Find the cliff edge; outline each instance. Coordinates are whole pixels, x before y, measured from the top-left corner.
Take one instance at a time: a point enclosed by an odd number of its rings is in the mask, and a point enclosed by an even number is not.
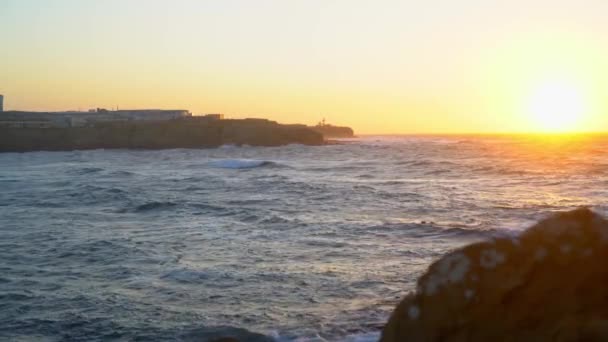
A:
[[[538,223],[517,237],[504,237],[473,244],[447,254],[431,265],[418,282],[416,291],[406,296],[397,306],[382,333],[382,342],[408,341],[608,341],[608,266],[608,220],[587,209],[579,209],[555,215]]]
[[[330,124],[326,124],[322,123],[324,124],[319,124],[315,126],[311,126],[310,128],[315,131],[320,133],[326,138],[354,138],[354,132],[352,128],[344,126],[335,126]]]
[[[304,126],[290,125],[282,125],[272,121],[261,119],[223,120],[203,120],[196,117],[191,118],[151,122],[136,121],[105,123],[98,124],[93,127],[45,128],[20,128],[0,127],[0,152],[19,152],[45,150],[49,151],[56,150],[109,149],[123,148],[140,149],[196,148],[207,147],[216,147],[226,144],[261,146],[278,146],[294,143],[310,145],[320,145],[324,143],[323,135]]]

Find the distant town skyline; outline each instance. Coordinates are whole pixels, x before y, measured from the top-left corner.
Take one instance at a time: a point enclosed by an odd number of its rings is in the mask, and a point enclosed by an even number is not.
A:
[[[608,19],[608,2],[596,0],[576,1],[490,1],[474,0],[452,1],[272,1],[117,0],[95,1],[59,0],[4,0],[0,6],[0,36],[4,52],[0,64],[0,94],[4,95],[4,110],[86,110],[90,108],[185,108],[195,113],[223,113],[233,118],[262,117],[285,123],[314,124],[324,117],[331,123],[351,126],[358,134],[564,131],[608,131]]]

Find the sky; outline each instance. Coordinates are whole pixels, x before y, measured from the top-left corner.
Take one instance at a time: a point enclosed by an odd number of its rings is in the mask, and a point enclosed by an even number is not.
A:
[[[5,110],[84,110],[95,107],[189,109],[193,114],[224,113],[228,118],[263,117],[285,123],[314,124],[323,118],[329,123],[352,126],[358,134],[523,132],[560,130],[608,132],[608,0],[561,1],[557,0],[500,1],[486,0],[421,1],[293,0],[164,0],[0,0],[0,93],[5,95]]]

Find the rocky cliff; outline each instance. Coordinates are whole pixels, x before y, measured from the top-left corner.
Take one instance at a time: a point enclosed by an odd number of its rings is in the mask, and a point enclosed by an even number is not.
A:
[[[425,274],[419,279],[416,291],[406,296],[396,308],[383,331],[381,342],[410,341],[608,341],[608,335],[608,249],[608,221],[587,209],[558,214],[535,225],[517,237],[505,237],[474,244],[449,253],[431,265]]]
[[[318,145],[324,142],[322,134],[301,126],[282,125],[272,121],[257,119],[233,120],[201,120],[193,118],[158,122],[132,122],[98,124],[94,127],[50,128],[14,128],[0,127],[0,152],[17,152],[41,150],[63,150],[128,148],[144,149],[217,147],[226,144],[246,144],[254,146],[276,146],[294,143],[313,145]]]
[[[322,134],[326,138],[350,138],[354,137],[354,132],[351,127],[340,126],[336,126],[328,124],[322,124],[324,125],[311,126],[310,128]]]

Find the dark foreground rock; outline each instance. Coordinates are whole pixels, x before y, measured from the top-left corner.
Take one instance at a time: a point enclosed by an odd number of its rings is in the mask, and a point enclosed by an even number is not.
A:
[[[419,279],[416,291],[406,296],[396,308],[383,331],[381,341],[387,342],[402,341],[608,341],[608,221],[586,208],[559,214],[540,222],[515,238],[504,237],[471,245],[450,253],[431,265],[425,274]]]
[[[98,124],[94,127],[48,128],[16,128],[0,127],[0,152],[19,152],[43,150],[49,151],[56,150],[109,149],[119,148],[140,149],[197,148],[206,147],[215,147],[228,144],[259,146],[279,146],[293,143],[311,145],[322,145],[324,141],[323,135],[302,125],[282,125],[272,121],[259,119],[229,120],[208,121],[192,118],[158,122],[131,122]]]

